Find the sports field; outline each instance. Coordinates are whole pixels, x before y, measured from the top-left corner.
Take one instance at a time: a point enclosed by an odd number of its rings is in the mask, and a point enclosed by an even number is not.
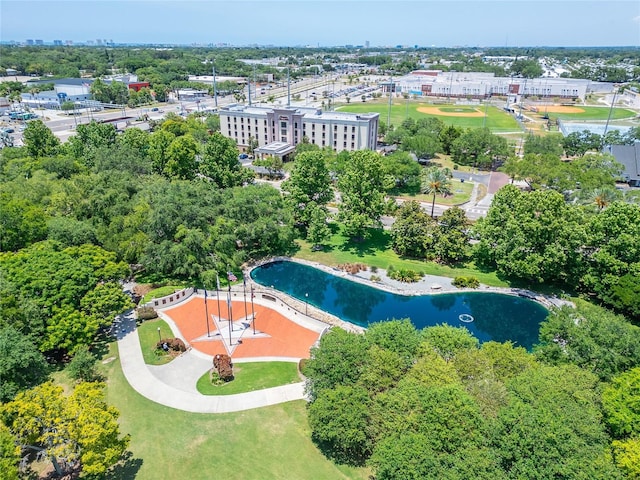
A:
[[[398,126],[408,117],[415,119],[427,117],[435,117],[440,119],[446,124],[466,128],[481,128],[485,126],[494,132],[516,132],[522,130],[517,121],[506,112],[498,108],[490,106],[446,105],[434,105],[421,102],[407,102],[395,101],[391,107],[391,125]],[[352,104],[341,106],[338,110],[347,112],[362,113],[375,112],[380,114],[380,119],[386,123],[389,109],[388,103],[381,101],[370,101],[365,103]]]
[[[441,105],[435,105],[422,102],[405,102],[397,100],[391,106],[390,117],[392,125],[398,126],[407,118],[419,119],[425,117],[435,117],[440,119],[446,124],[453,125],[464,128],[480,128],[484,126],[497,133],[523,131],[513,116],[500,108],[492,106],[457,105],[453,104]],[[557,105],[537,106],[538,111],[534,112],[524,109],[523,114],[529,117],[540,118],[546,113],[551,119],[594,121],[607,119],[609,114],[609,107]],[[389,106],[387,102],[379,100],[362,103],[354,103],[337,107],[341,111],[360,113],[376,112],[380,114],[380,119],[386,123],[389,115]],[[636,112],[623,108],[613,108],[611,116],[612,120],[630,119],[636,116]]]
[[[550,105],[546,106],[537,106],[538,111],[535,115],[542,117],[545,113],[552,119],[558,118],[562,120],[595,121],[606,121],[609,115],[610,107],[605,106],[601,107],[576,105],[577,106],[561,105]],[[636,113],[628,109],[615,107],[611,112],[611,120],[617,120],[628,119],[636,116]],[[522,111],[525,114],[531,116],[531,112]]]

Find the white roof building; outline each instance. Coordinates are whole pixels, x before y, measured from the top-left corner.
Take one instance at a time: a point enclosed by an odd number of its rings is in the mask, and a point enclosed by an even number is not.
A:
[[[268,106],[249,106],[236,104],[222,107],[219,112],[221,133],[226,136],[235,140],[240,147],[247,147],[251,138],[257,140],[259,148],[257,153],[278,155],[282,157],[294,150],[295,146],[306,137],[310,143],[317,145],[321,148],[329,147],[336,151],[346,150],[351,151],[365,149],[376,150],[379,114],[375,113],[360,114],[343,112],[325,112],[315,108]]]

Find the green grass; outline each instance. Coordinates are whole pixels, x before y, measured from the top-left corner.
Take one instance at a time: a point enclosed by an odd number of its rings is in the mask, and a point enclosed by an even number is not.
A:
[[[119,362],[112,362],[109,366],[107,394],[108,402],[120,411],[121,433],[131,435],[130,450],[132,454],[124,466],[106,480],[156,480],[160,478],[188,478],[192,480],[209,480],[215,478],[234,480],[293,479],[326,480],[343,479],[366,480],[371,472],[367,469],[339,466],[326,459],[310,440],[310,430],[306,416],[306,403],[301,400],[242,412],[225,414],[197,414],[180,411],[151,402],[140,395],[129,386],[121,371]]]
[[[452,195],[445,197],[436,194],[436,203],[443,205],[459,205],[468,201],[469,201],[474,184],[469,182],[465,182],[463,183],[458,180],[453,180],[451,184],[451,189]],[[432,200],[432,195],[424,194],[417,194],[403,193],[396,196],[396,197],[408,200],[414,200],[422,202],[426,202],[430,204]]]
[[[168,285],[166,286],[160,287],[150,291],[143,297],[140,303],[143,305],[154,299],[164,297],[172,294],[179,290],[181,290],[186,287],[179,285]]]
[[[158,319],[148,320],[138,326],[138,332],[141,349],[145,363],[151,365],[161,365],[169,362],[174,358],[167,354],[157,355],[155,347],[159,340],[158,329],[160,327],[160,336],[163,338],[172,338],[173,334],[169,326],[164,320]]]
[[[209,372],[205,373],[197,382],[197,390],[204,395],[228,395],[253,391],[287,384],[300,382],[301,380],[298,374],[297,363],[289,362],[251,362],[247,363],[234,363],[233,367],[234,375],[234,380],[225,383],[221,385],[212,385],[209,378]]]
[[[561,113],[549,112],[548,115],[551,119],[559,118],[563,120],[582,120],[586,121],[591,120],[595,121],[600,120],[607,120],[610,109],[609,107],[600,107],[576,105],[576,107],[584,110],[584,112],[578,113]],[[630,110],[622,108],[614,108],[612,111],[611,120],[618,120],[636,117],[636,113]],[[540,107],[538,113],[542,116],[544,113],[544,109]]]
[[[449,105],[434,105],[422,102],[410,101],[407,105],[404,100],[396,99],[391,107],[391,124],[398,126],[408,117],[415,119],[430,117],[438,118],[448,125],[452,125],[464,128],[480,128],[485,126],[494,132],[504,132],[521,131],[522,129],[514,118],[506,112],[496,107],[490,106],[486,107],[486,122],[484,117],[461,117],[426,114],[418,111],[418,107],[437,107],[444,111],[456,111],[460,109],[471,112],[476,111],[485,112],[485,106],[480,105],[476,108],[467,106]],[[375,112],[380,114],[380,118],[386,123],[389,109],[387,101],[376,100],[362,103],[344,105],[339,107],[340,111],[359,113]]]
[[[370,238],[362,242],[353,242],[343,235],[337,225],[332,224],[334,232],[324,243],[325,247],[323,251],[312,251],[310,244],[302,240],[298,240],[299,249],[295,257],[331,266],[335,266],[345,263],[361,263],[385,269],[392,264],[396,269],[403,268],[422,272],[429,275],[435,275],[453,278],[457,276],[475,276],[482,283],[489,286],[508,287],[508,283],[500,279],[495,272],[482,272],[471,262],[458,267],[452,267],[431,262],[403,258],[397,255],[391,248],[391,237],[389,231],[377,230],[371,230]]]

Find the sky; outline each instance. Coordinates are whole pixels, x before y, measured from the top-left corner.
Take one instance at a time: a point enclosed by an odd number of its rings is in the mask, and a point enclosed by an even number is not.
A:
[[[366,45],[367,40],[371,46],[411,45],[444,47],[461,46],[640,46],[640,0],[501,0],[382,0],[294,0],[285,1],[205,0],[0,0],[0,42],[14,41],[23,42],[27,39],[42,39],[46,42],[72,40],[77,43],[100,38],[120,43],[212,44],[300,46]]]

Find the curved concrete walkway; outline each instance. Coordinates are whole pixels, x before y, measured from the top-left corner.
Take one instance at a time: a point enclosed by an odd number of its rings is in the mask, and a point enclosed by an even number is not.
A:
[[[147,399],[172,408],[195,413],[225,413],[242,411],[297,400],[304,399],[304,382],[300,382],[247,393],[221,396],[205,396],[196,391],[196,380],[211,368],[211,360],[193,350],[188,351],[165,366],[149,366],[144,363],[133,311],[119,317],[115,325],[121,366],[126,379],[135,390]],[[287,361],[292,359],[281,359]]]

